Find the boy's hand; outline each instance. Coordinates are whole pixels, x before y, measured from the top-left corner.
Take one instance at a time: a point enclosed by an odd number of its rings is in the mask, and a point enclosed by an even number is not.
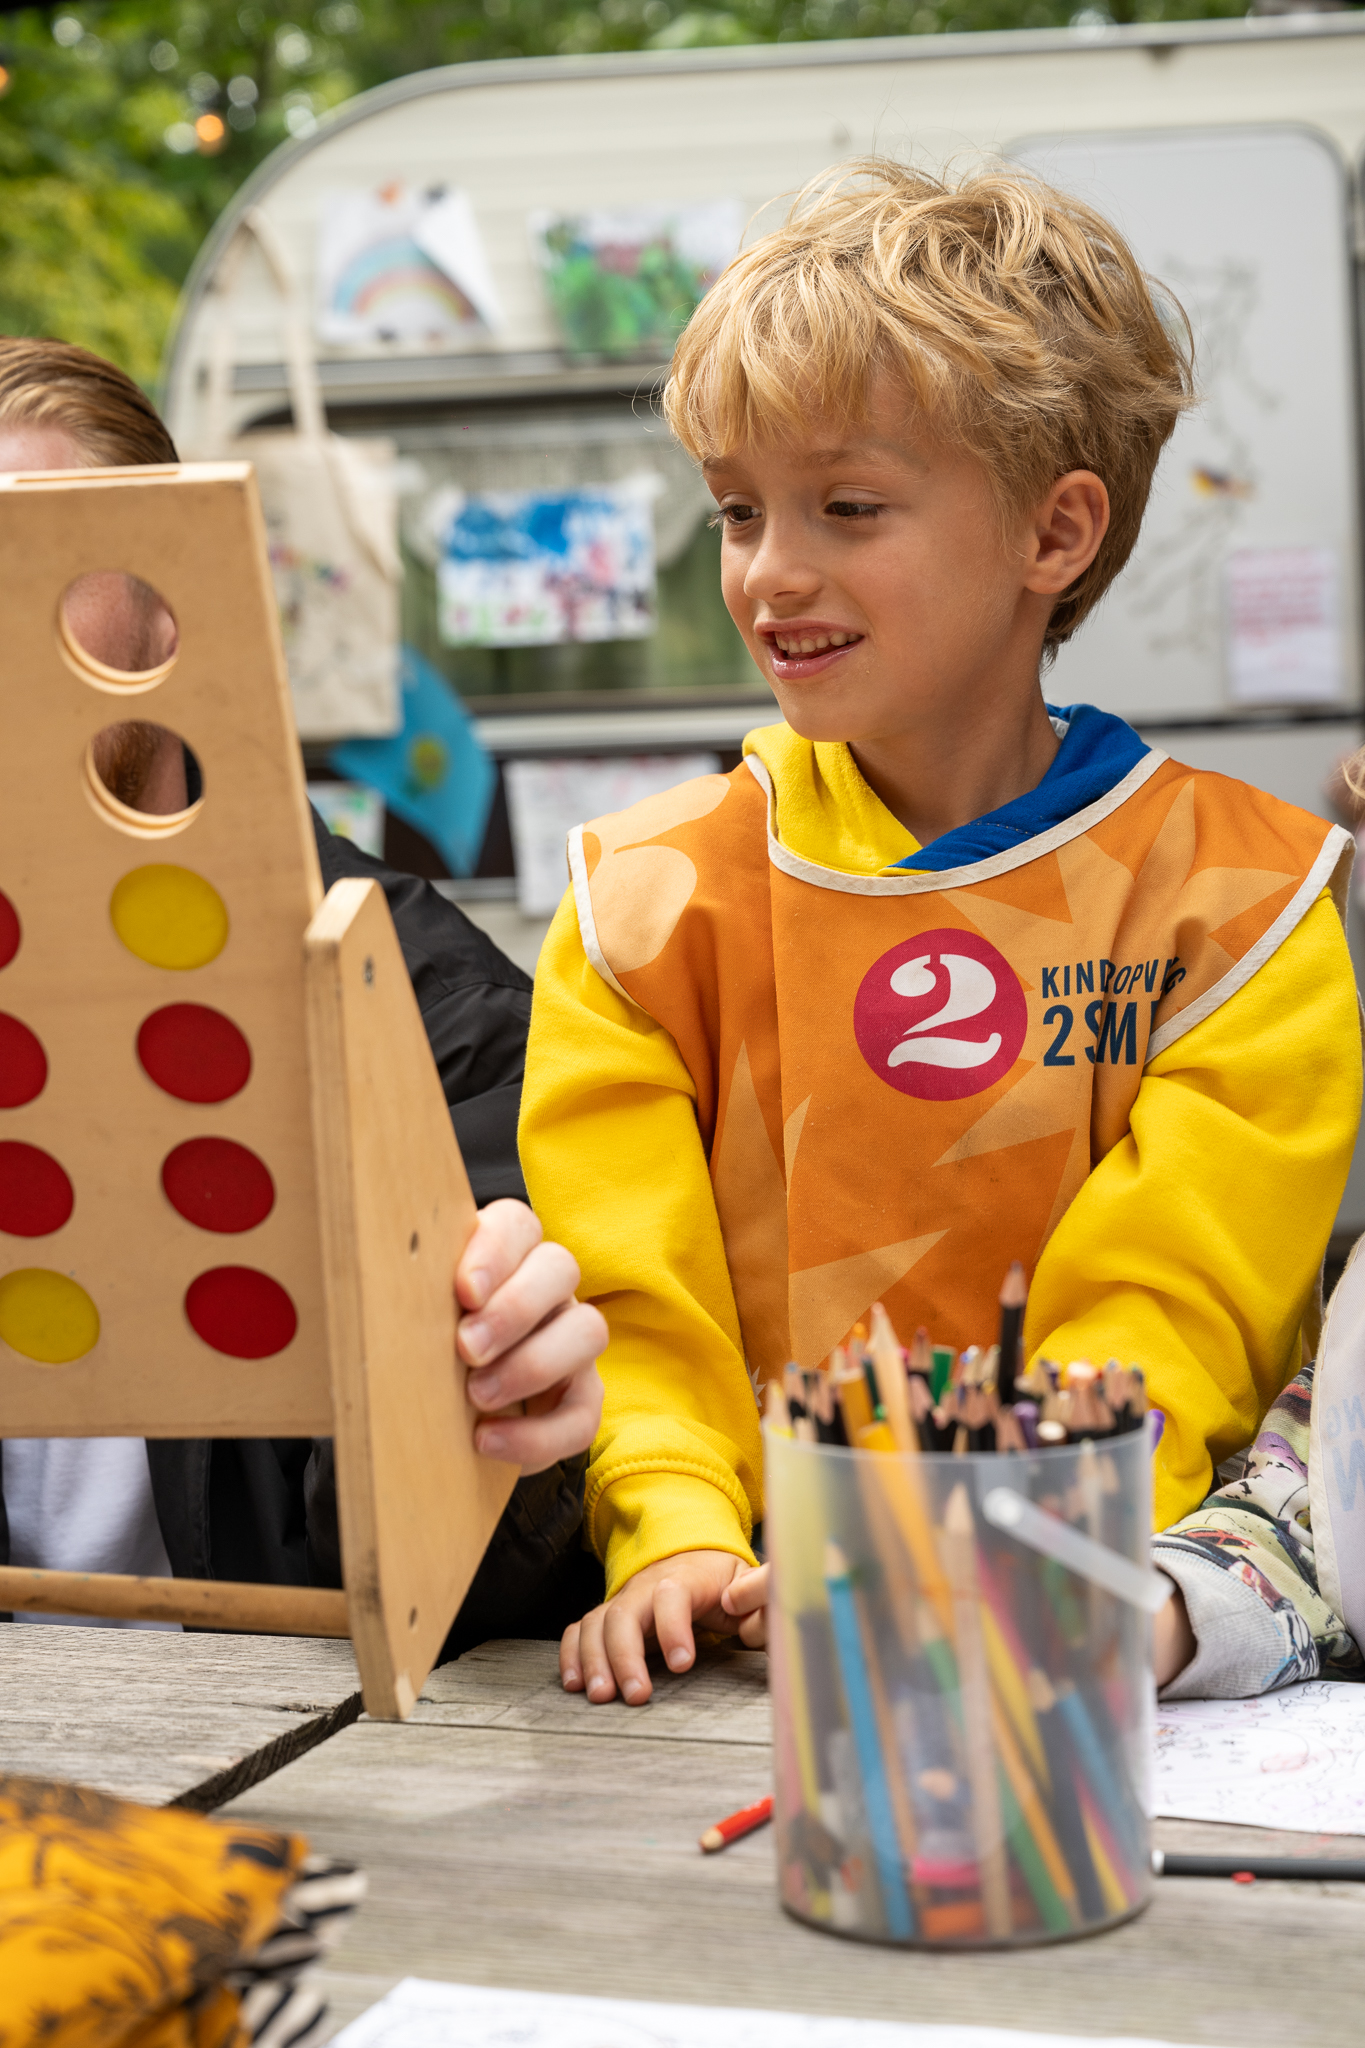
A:
[[[607,1325],[598,1310],[573,1298],[580,1276],[576,1261],[561,1245],[544,1242],[540,1221],[524,1203],[504,1198],[485,1207],[457,1268],[455,1291],[463,1316],[457,1331],[457,1354],[470,1367],[466,1391],[474,1408],[490,1413],[524,1403],[522,1413],[479,1422],[474,1433],[479,1452],[519,1466],[523,1474],[535,1473],[590,1447],[603,1410],[603,1387],[594,1363],[607,1343]]]
[[[766,1576],[730,1552],[689,1551],[664,1559],[634,1575],[616,1596],[565,1630],[560,1647],[561,1680],[566,1691],[585,1691],[593,1704],[608,1703],[619,1692],[629,1705],[644,1705],[653,1689],[646,1665],[646,1645],[656,1642],[671,1671],[687,1671],[695,1661],[694,1625],[715,1634],[736,1635],[756,1647],[762,1616],[744,1609],[743,1622],[723,1603],[733,1584]]]

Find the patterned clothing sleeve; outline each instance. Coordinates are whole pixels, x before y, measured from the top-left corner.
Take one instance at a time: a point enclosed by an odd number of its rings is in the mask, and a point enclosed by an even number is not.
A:
[[[1310,1363],[1301,1370],[1268,1412],[1241,1475],[1212,1492],[1200,1506],[1154,1539],[1153,1562],[1176,1582],[1185,1599],[1196,1642],[1196,1656],[1161,1693],[1164,1700],[1250,1697],[1317,1675],[1358,1678],[1365,1674],[1365,1657],[1319,1590],[1310,1520],[1308,1483],[1309,1421],[1314,1368]]]

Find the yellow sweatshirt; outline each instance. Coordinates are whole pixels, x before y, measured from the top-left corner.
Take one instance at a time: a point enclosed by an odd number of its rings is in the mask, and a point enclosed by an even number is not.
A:
[[[1302,1326],[1312,1326],[1320,1265],[1348,1171],[1361,1102],[1360,1008],[1340,917],[1326,888],[1238,990],[1145,1063],[1125,1132],[1098,1160],[1045,1243],[1033,1275],[1025,1332],[1027,1356],[1138,1360],[1168,1421],[1156,1470],[1158,1527],[1178,1519],[1205,1496],[1216,1463],[1253,1438],[1263,1413],[1303,1360]],[[607,1398],[587,1480],[586,1530],[614,1592],[639,1569],[684,1549],[721,1549],[751,1560],[750,1535],[762,1514],[760,1425],[698,1112],[698,1086],[673,1036],[591,964],[571,890],[549,932],[538,967],[519,1137],[529,1194],[549,1236],[566,1243],[582,1265],[581,1295],[600,1307],[612,1332],[602,1363]],[[848,876],[882,876],[919,849],[864,782],[846,746],[803,742],[781,725],[751,735],[745,746],[768,772],[773,843],[799,859]]]

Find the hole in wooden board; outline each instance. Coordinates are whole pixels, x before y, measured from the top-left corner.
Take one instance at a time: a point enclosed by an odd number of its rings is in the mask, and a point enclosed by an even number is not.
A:
[[[273,1356],[292,1342],[297,1330],[297,1314],[288,1292],[273,1277],[247,1267],[220,1267],[201,1274],[190,1284],[185,1296],[185,1311],[191,1327],[207,1345],[225,1355],[248,1361]]]
[[[85,788],[97,812],[108,822],[136,837],[159,838],[177,833],[190,824],[202,807],[204,786],[201,764],[191,748],[171,729],[145,720],[125,720],[103,728],[88,744],[84,762]]]
[[[72,1277],[45,1268],[25,1268],[8,1272],[0,1281],[0,1338],[20,1355],[41,1364],[65,1364],[84,1356],[98,1340],[101,1322],[94,1301]]]
[[[415,1257],[419,1250],[420,1241],[418,1232],[415,1231],[411,1234],[409,1248],[410,1256]]]
[[[42,1043],[23,1021],[6,1013],[0,1013],[0,1108],[20,1107],[35,1099],[43,1091],[48,1075],[48,1063]]]
[[[418,1609],[414,1607],[410,1610],[409,1619],[409,1628],[413,1629],[417,1626],[418,1618]]]
[[[7,896],[0,892],[0,968],[6,967],[18,952],[22,936],[22,926],[17,912]]]
[[[275,1186],[266,1164],[247,1147],[220,1136],[200,1136],[180,1143],[165,1158],[161,1172],[162,1187],[173,1208],[191,1224],[208,1231],[233,1235],[256,1227],[269,1215],[275,1200]]]
[[[58,1161],[41,1148],[19,1141],[0,1142],[0,1233],[24,1237],[44,1237],[64,1227],[74,1209],[74,1193],[70,1179]]]
[[[175,662],[178,646],[178,628],[171,607],[151,585],[123,570],[99,570],[77,577],[65,590],[59,608],[59,640],[66,657],[84,679],[100,688],[117,691],[145,691],[161,683]]]
[[[136,1042],[138,1060],[151,1080],[169,1095],[191,1103],[217,1103],[231,1098],[245,1086],[251,1072],[252,1058],[248,1041],[231,1019],[209,1007],[185,1002],[162,1007],[143,1020]]]

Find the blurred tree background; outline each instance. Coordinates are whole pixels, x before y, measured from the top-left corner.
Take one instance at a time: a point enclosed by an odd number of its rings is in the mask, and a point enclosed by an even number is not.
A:
[[[242,180],[278,143],[313,132],[321,115],[358,91],[413,71],[446,63],[537,55],[1171,19],[1243,14],[1247,0],[1096,0],[1077,9],[1076,0],[729,0],[723,8],[682,0],[370,0],[327,0],[313,11],[252,0],[82,0],[78,5],[5,9],[0,4],[0,332],[59,335],[111,356],[151,389],[180,281],[212,220]]]

